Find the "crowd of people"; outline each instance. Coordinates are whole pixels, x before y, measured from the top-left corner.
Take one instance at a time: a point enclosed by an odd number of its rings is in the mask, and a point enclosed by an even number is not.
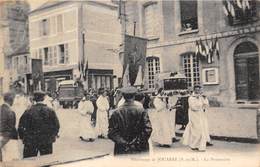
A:
[[[158,143],[154,146],[165,147],[172,147],[172,143],[180,141],[176,136],[176,124],[181,125],[180,130],[184,130],[183,136],[181,141],[184,145],[188,145],[192,150],[199,151],[205,151],[207,146],[211,146],[207,118],[207,112],[209,105],[206,95],[204,96],[199,85],[196,85],[193,92],[183,91],[177,91],[165,92],[162,87],[155,92],[151,92],[139,90],[133,87],[122,88],[115,91],[108,91],[101,87],[98,92],[91,90],[84,92],[84,96],[81,100],[78,105],[77,111],[80,116],[79,125],[80,132],[78,138],[84,142],[94,142],[96,138],[108,138],[115,142],[114,155],[142,152],[149,152],[149,148],[155,145],[151,143]],[[55,112],[59,109],[58,101],[53,98],[48,94],[36,91],[32,98],[28,97],[21,93],[16,94],[10,93],[3,94],[3,103],[1,106],[0,136],[1,160],[6,159],[1,156],[5,154],[11,142],[20,139],[23,141],[23,158],[37,156],[38,152],[42,155],[51,154],[53,149],[52,144],[58,136],[60,126],[58,117]]]

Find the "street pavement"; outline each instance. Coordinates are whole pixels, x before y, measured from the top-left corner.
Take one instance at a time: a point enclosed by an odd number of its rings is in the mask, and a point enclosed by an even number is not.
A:
[[[211,166],[209,167],[218,166],[237,166],[260,167],[260,144],[256,144],[232,142],[221,141],[213,140],[213,146],[207,148],[206,152],[195,152],[187,147],[182,145],[181,142],[173,143],[172,148],[166,148],[158,147],[154,142],[149,157],[142,155],[135,156],[115,158],[112,156],[113,152],[113,143],[108,139],[98,139],[93,142],[88,142],[80,141],[79,137],[79,115],[76,110],[68,109],[61,109],[56,111],[61,123],[60,137],[54,145],[54,156],[60,154],[68,154],[72,157],[86,155],[90,152],[94,155],[101,153],[109,153],[110,155],[103,158],[99,158],[94,160],[82,161],[61,165],[59,166],[86,166],[84,165],[93,166],[99,165],[106,166],[110,166],[111,162],[116,163],[116,161],[120,167],[122,159],[123,158],[124,166],[140,165],[143,164],[151,166],[170,166],[174,165],[183,166]],[[114,166],[118,166],[115,163]]]
[[[56,112],[60,122],[61,127],[59,137],[54,144],[54,151],[52,155],[44,156],[24,162],[17,162],[9,166],[31,166],[27,164],[46,164],[59,167],[71,167],[86,166],[90,167],[95,166],[103,166],[101,167],[111,166],[115,167],[118,166],[122,167],[135,166],[166,166],[189,167],[187,166],[196,167],[260,167],[260,144],[255,144],[221,141],[213,140],[213,146],[207,148],[206,152],[199,152],[193,151],[187,147],[182,145],[180,141],[172,144],[171,148],[165,148],[159,147],[153,142],[149,156],[145,155],[124,156],[120,157],[113,157],[113,149],[114,145],[112,141],[108,139],[97,139],[93,142],[84,142],[79,139],[79,114],[76,110],[70,109],[60,109]],[[102,157],[100,158],[96,158],[97,155]],[[89,159],[94,156],[95,158]]]

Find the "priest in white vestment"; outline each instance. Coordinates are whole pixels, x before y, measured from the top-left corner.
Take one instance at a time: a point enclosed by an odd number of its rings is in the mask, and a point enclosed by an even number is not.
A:
[[[172,143],[172,129],[171,120],[169,117],[169,111],[168,111],[166,102],[162,99],[165,98],[160,95],[163,95],[163,89],[159,89],[158,93],[160,94],[156,96],[153,103],[156,111],[156,119],[157,123],[154,124],[158,127],[152,127],[156,130],[155,135],[153,135],[152,141],[153,141],[159,144],[159,146],[164,147],[170,147]]]
[[[198,85],[194,86],[194,93],[190,96],[188,100],[189,104],[189,122],[187,125],[183,135],[183,144],[188,146],[193,150],[201,151],[205,151],[208,138],[209,138],[208,130],[208,126],[206,125],[207,121],[206,119],[207,119],[205,114],[204,109],[208,107],[208,102],[201,95],[200,88],[202,88]]]
[[[92,112],[93,114],[94,108],[93,104],[90,100],[90,96],[91,95],[87,94],[86,95],[80,102],[78,106],[78,110],[80,114],[80,119],[79,123],[80,127],[80,139],[84,141],[88,141],[91,142],[95,140],[96,136],[95,130],[93,126],[92,127],[91,116]]]
[[[108,99],[107,94],[107,92],[103,89],[101,87],[99,91],[100,95],[96,102],[97,106],[96,121],[96,132],[99,137],[103,138],[107,138],[108,128],[108,112],[109,108],[110,108]]]

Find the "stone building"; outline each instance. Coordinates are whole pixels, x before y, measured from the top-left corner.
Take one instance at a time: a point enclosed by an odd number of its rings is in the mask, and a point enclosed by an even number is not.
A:
[[[26,64],[28,56],[29,49],[28,30],[28,15],[30,8],[29,4],[25,1],[18,0],[20,1],[1,1],[0,4],[0,94],[9,90],[10,86],[18,79],[24,80],[25,73],[27,72],[27,64]]]
[[[30,13],[29,18],[30,48],[31,58],[42,59],[43,63],[43,69],[45,81],[45,89],[47,90],[53,82],[51,80],[55,79],[57,84],[58,83],[63,80],[77,79],[80,76],[79,67],[80,62],[83,62],[84,67],[88,66],[88,87],[91,88],[97,89],[101,87],[110,88],[116,87],[118,84],[118,78],[121,77],[121,65],[118,58],[117,50],[121,41],[120,28],[121,28],[117,17],[117,6],[114,4],[109,2],[93,1],[49,1],[44,4]]]
[[[260,15],[260,2],[255,0],[249,1],[234,1],[183,1],[179,0],[171,1],[157,1],[145,0],[143,1],[126,1],[125,5],[126,13],[126,34],[133,34],[133,28],[136,24],[136,36],[144,37],[148,39],[147,56],[147,74],[146,79],[148,88],[152,88],[156,87],[155,78],[156,73],[163,72],[180,72],[186,75],[188,79],[188,86],[191,87],[197,84],[201,84],[206,94],[219,104],[225,106],[235,106],[242,103],[243,104],[257,105],[260,100],[260,72],[259,57],[260,35],[259,17]],[[202,59],[197,56],[198,47],[196,45],[196,41],[204,46],[208,43],[212,43],[217,40],[218,46],[216,50],[219,54],[214,54],[212,61],[208,61],[207,58]]]

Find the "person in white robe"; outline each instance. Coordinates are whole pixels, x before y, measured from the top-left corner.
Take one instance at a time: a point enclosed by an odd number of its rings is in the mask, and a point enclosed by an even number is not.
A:
[[[178,99],[177,94],[179,93],[175,91],[171,93],[168,97],[168,105],[169,109],[170,113],[169,111],[169,116],[171,127],[172,137],[172,141],[175,142],[179,141],[179,139],[176,139],[176,133],[175,135],[176,129],[175,119],[176,117],[176,104]]]
[[[27,108],[28,109],[31,105],[31,103],[29,97],[28,97],[22,93],[18,93],[20,94],[16,94],[14,100],[14,102],[12,106],[13,111],[16,113],[16,128],[18,128],[18,123],[20,119],[20,118]]]
[[[155,98],[153,103],[156,111],[156,118],[157,123],[155,125],[158,127],[152,127],[156,130],[155,135],[151,136],[153,137],[152,140],[153,141],[159,144],[159,146],[164,147],[170,147],[172,143],[172,129],[171,131],[172,126],[170,122],[171,120],[169,117],[169,110],[167,109],[167,105],[165,101],[162,99],[166,97],[162,97],[163,93],[163,89],[159,89],[158,93],[159,93]]]
[[[206,119],[204,110],[208,104],[206,100],[200,95],[200,91],[201,87],[199,85],[195,85],[194,88],[194,93],[190,96],[188,100],[189,104],[189,122],[187,125],[183,135],[183,143],[184,145],[188,145],[192,150],[202,151],[206,151],[206,144],[209,136],[206,124]]]
[[[80,102],[78,106],[78,111],[80,114],[80,118],[79,122],[80,128],[80,139],[84,141],[88,141],[91,142],[95,140],[96,136],[95,130],[93,126],[92,125],[91,119],[91,115],[94,111],[94,107],[92,102],[90,100],[90,95],[88,94],[87,93]]]
[[[208,116],[209,102],[206,96],[201,94],[203,103],[203,106],[202,107],[204,112],[203,116],[204,124],[205,128],[204,128],[206,136],[206,141],[207,139],[206,146],[213,146],[212,142],[211,141],[209,130],[208,121]]]
[[[107,93],[104,89],[100,88],[99,93],[101,94],[98,98],[96,102],[97,106],[96,121],[96,132],[99,137],[103,138],[107,138],[108,130],[108,112],[109,108],[110,108],[108,99],[107,94]]]

